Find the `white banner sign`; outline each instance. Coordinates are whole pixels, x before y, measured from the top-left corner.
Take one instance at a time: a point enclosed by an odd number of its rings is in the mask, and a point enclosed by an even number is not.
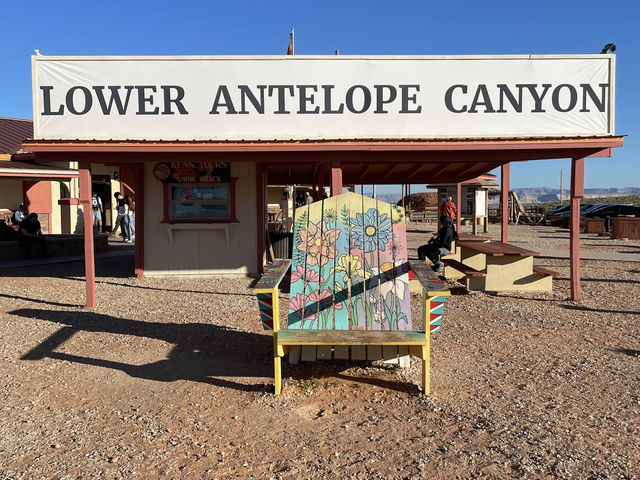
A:
[[[235,140],[344,139],[419,139],[485,137],[585,136],[613,134],[614,55],[581,55],[571,56],[395,57],[309,56],[224,57],[33,57],[33,82],[35,135],[36,139]]]

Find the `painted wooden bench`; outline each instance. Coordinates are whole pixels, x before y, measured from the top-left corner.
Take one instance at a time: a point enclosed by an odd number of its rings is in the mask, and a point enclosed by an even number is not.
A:
[[[281,358],[295,347],[311,347],[319,352],[334,352],[334,358],[348,358],[348,349],[354,353],[365,348],[383,349],[390,346],[408,348],[408,353],[421,359],[423,364],[422,381],[423,393],[429,394],[430,334],[440,327],[445,299],[450,293],[439,278],[423,261],[408,261],[404,210],[400,207],[352,193],[345,193],[297,209],[294,224],[292,260],[275,260],[255,286],[263,328],[273,330],[275,393],[281,392]],[[422,325],[419,331],[412,330],[408,272],[411,268],[422,287]],[[290,267],[291,274],[287,328],[280,328],[278,288]],[[306,357],[302,349],[302,361]]]

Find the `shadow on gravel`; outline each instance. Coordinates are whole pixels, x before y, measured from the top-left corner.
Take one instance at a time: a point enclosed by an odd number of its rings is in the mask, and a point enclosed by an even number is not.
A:
[[[50,321],[64,326],[23,356],[20,360],[39,360],[45,357],[83,364],[119,370],[133,377],[164,382],[186,380],[246,391],[265,391],[266,384],[248,385],[217,377],[271,377],[272,342],[270,336],[238,331],[215,325],[197,324],[154,323],[127,319],[89,312],[54,311],[37,309],[19,309],[8,313],[17,316]],[[100,332],[157,339],[175,345],[168,358],[143,365],[135,365],[122,362],[75,355],[54,351],[79,331]]]
[[[608,313],[619,314],[638,315],[638,311],[614,310],[602,309],[586,307],[582,306],[570,305],[561,305],[565,308],[571,310],[586,311],[593,312]]]
[[[66,307],[71,307],[80,308],[83,306],[81,305],[64,303],[31,298],[17,295],[9,295],[0,293],[0,297],[7,298],[13,300],[17,299],[35,303],[45,304],[53,306]]]
[[[371,361],[344,361],[334,360],[293,365],[283,365],[288,370],[285,374],[290,377],[285,380],[287,384],[295,386],[298,381],[298,388],[306,389],[312,386],[319,388],[332,388],[336,379],[347,385],[357,388],[363,384],[376,386],[384,389],[407,393],[411,395],[421,395],[421,391],[418,386],[405,380],[397,380],[393,378],[397,371],[397,367],[386,365],[372,370],[373,375],[354,373],[343,371],[356,367],[371,367]]]
[[[610,351],[624,354],[625,355],[635,357],[640,357],[640,350],[629,349],[621,348],[618,348],[614,349],[609,349]]]
[[[633,283],[640,284],[640,281],[636,280],[616,279],[594,278],[586,278],[582,277],[580,281],[587,282],[592,282],[613,283]]]

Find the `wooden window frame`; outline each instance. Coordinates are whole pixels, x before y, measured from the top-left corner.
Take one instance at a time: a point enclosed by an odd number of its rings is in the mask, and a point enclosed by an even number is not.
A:
[[[209,183],[163,183],[163,219],[160,223],[171,224],[209,224],[232,223],[239,223],[236,217],[236,183],[239,177],[232,177],[229,182],[221,182],[222,185],[229,184],[229,218],[221,219],[198,219],[194,218],[188,219],[171,219],[169,215],[171,202],[170,187],[178,185],[191,186],[198,186],[209,185]]]

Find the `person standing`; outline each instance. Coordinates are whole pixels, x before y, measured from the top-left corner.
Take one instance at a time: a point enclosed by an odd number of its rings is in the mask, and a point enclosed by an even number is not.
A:
[[[123,242],[127,240],[131,236],[128,228],[129,224],[129,219],[128,215],[127,206],[123,195],[119,191],[114,193],[115,198],[117,207],[117,215],[115,225],[112,234],[115,235],[119,226],[121,231],[121,235],[123,238]]]
[[[92,201],[93,223],[94,227],[101,231],[102,223],[102,200],[95,191],[92,196]]]
[[[305,203],[306,205],[310,205],[313,201],[313,199],[309,193],[310,192],[305,192]]]
[[[14,225],[20,225],[22,221],[26,219],[28,215],[27,209],[25,207],[23,203],[21,203],[18,210],[13,214],[12,223],[14,223]]]
[[[449,196],[446,201],[441,204],[440,213],[441,218],[441,223],[447,222],[451,225],[454,239],[458,239],[458,234],[455,225],[455,221],[457,213],[457,209],[456,204],[452,201],[452,197]],[[442,220],[443,218],[446,220]]]
[[[452,200],[452,197],[448,197],[446,201],[441,204],[440,213],[441,217],[443,216],[448,218],[451,220],[451,224],[455,223],[455,220],[457,212],[457,208],[455,204]]]
[[[135,201],[131,195],[127,195],[123,198],[127,207],[129,234],[128,238],[126,241],[130,243],[132,242],[132,238],[135,234]]]
[[[426,257],[433,263],[435,272],[439,272],[443,269],[444,265],[441,260],[441,256],[450,253],[451,249],[451,245],[453,238],[453,229],[447,218],[443,216],[441,219],[442,226],[436,236],[432,237],[427,244],[423,245],[418,248],[418,256],[421,261],[424,261]]]

